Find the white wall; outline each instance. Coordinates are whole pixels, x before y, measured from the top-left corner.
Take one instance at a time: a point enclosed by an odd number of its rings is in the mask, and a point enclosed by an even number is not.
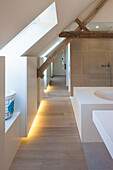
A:
[[[70,93],[70,85],[71,87],[70,82],[70,44],[68,44],[68,46],[66,48],[66,86],[68,86],[68,90]]]
[[[55,76],[54,75],[54,73],[53,62],[51,64],[51,77]]]
[[[21,121],[21,134],[23,137],[27,135],[27,127],[26,129],[27,123],[26,124],[27,116],[26,118],[27,107],[26,109],[27,105],[27,57],[13,57],[9,56],[11,57],[6,57],[6,72],[5,76],[6,82],[6,89],[15,90],[16,94],[15,103],[15,111],[18,112],[22,112]]]
[[[5,156],[4,161],[5,159],[5,170],[9,170],[10,167],[12,162],[19,147],[21,140],[20,135],[21,137],[21,114],[18,115],[18,116],[10,127],[5,134]],[[8,121],[7,123],[9,123],[9,121],[10,121],[12,120],[7,120]],[[16,112],[15,115],[17,114]]]
[[[37,103],[38,107],[41,101],[44,97],[44,77],[43,79],[39,78],[37,80]],[[37,58],[37,67],[39,68],[42,64],[44,62],[44,58]]]
[[[5,135],[5,161],[6,167],[5,165],[5,170],[8,170],[15,155],[18,149],[19,145],[21,141],[21,137],[26,137],[28,134],[33,121],[37,112],[37,58],[35,57],[30,58],[26,56],[27,57],[18,57],[14,56],[16,57],[6,57],[6,88],[8,89],[15,90],[16,94],[15,103],[15,112],[21,112],[21,116],[19,116]]]
[[[62,56],[63,54],[62,53],[58,56],[57,57],[54,61],[53,63],[54,67],[53,66],[54,71],[54,75],[66,75],[66,71],[63,69],[62,60]]]
[[[47,81],[47,68],[44,72],[44,89],[47,89],[47,84],[48,86]]]
[[[15,103],[15,111],[17,112],[21,112],[21,136],[25,137],[26,135],[27,137],[28,132],[33,121],[35,115],[37,111],[37,74],[36,76],[37,69],[36,71],[37,65],[36,67],[37,62],[37,58],[18,57],[14,56],[16,57],[11,58],[6,57],[6,88],[8,89],[15,90],[16,94]]]
[[[33,122],[35,116],[37,112],[37,58],[35,57],[36,58],[32,57],[30,58],[29,56],[27,59],[27,135]]]
[[[43,98],[44,96],[44,78],[42,79],[40,79],[40,102]],[[44,60],[43,58],[40,58],[40,66],[43,64]]]
[[[51,65],[49,65],[47,69],[47,84],[49,84],[51,80]]]
[[[0,57],[0,170],[4,170],[4,150],[5,134],[5,57]]]
[[[44,89],[47,89],[47,84],[48,86],[47,81],[47,68],[44,72]],[[45,57],[44,60],[44,62],[48,59]]]

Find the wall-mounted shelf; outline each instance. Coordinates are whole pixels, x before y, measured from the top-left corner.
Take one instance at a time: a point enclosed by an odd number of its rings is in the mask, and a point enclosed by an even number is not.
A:
[[[14,112],[11,118],[5,121],[5,133],[7,133],[7,132],[12,125],[21,113],[22,112]]]

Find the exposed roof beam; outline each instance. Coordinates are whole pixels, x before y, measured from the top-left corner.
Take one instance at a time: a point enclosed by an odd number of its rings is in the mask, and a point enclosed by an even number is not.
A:
[[[71,38],[64,40],[57,48],[47,59],[40,67],[41,68],[37,69],[37,77],[41,77],[42,78],[44,77],[43,73],[51,63],[51,61],[52,63],[55,59],[65,48],[73,39]],[[92,19],[100,10],[105,4],[108,0],[101,0],[96,6],[89,14],[82,22],[83,25],[84,23],[84,26],[88,24]],[[75,30],[75,32],[80,32],[82,30],[80,26],[78,26]],[[89,7],[88,8],[89,10]]]
[[[59,34],[59,37],[74,38],[113,38],[113,32],[109,32],[97,31],[99,32],[95,31],[87,32],[86,31],[82,32],[84,31],[79,32],[72,31],[68,32],[63,32]]]
[[[91,21],[102,8],[109,0],[102,0],[98,3],[97,7],[94,8],[90,14],[86,17],[82,23],[84,23],[86,25]],[[96,0],[95,1],[96,3]]]
[[[62,49],[66,49],[64,48],[73,40],[71,39],[67,39],[63,41],[57,48],[47,59],[40,67],[37,71],[37,76],[41,78],[43,78],[44,74],[43,76],[43,73],[51,63],[52,62],[53,62],[56,57],[64,50]]]
[[[79,18],[76,18],[75,22],[76,20],[76,22],[80,27],[82,29],[85,31],[89,32],[89,30],[85,25],[85,24],[80,21]]]

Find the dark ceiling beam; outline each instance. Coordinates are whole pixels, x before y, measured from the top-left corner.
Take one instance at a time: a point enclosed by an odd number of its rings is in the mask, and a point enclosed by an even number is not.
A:
[[[106,32],[100,31],[96,32],[98,31],[93,31],[89,32],[83,31],[79,32],[71,31],[69,32],[63,32],[59,34],[59,37],[72,38],[113,38],[113,32]]]
[[[84,31],[91,32],[89,30],[85,25],[85,24],[80,21],[79,18],[76,18],[75,22],[80,26],[80,28],[84,30]]]
[[[74,38],[67,38],[69,39],[65,39],[56,49],[47,59],[37,70],[37,77],[43,78],[44,77],[43,73],[48,67],[55,59],[65,48],[73,39]],[[82,22],[83,25],[85,26],[91,21],[94,16],[96,16],[97,12],[98,13],[108,0],[101,0],[97,5],[90,13]],[[75,30],[75,32],[80,32],[82,30],[80,26],[78,26]],[[88,8],[89,10],[89,7]]]

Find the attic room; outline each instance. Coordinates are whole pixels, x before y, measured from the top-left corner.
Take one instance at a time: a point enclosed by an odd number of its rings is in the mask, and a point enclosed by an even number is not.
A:
[[[65,170],[69,169],[76,170],[113,170],[113,134],[112,130],[113,114],[113,20],[112,16],[113,12],[112,8],[113,4],[113,0],[54,0],[43,1],[39,0],[29,0],[19,1],[10,0],[10,2],[1,0],[0,13],[1,26],[0,33],[0,130],[0,170]]]

